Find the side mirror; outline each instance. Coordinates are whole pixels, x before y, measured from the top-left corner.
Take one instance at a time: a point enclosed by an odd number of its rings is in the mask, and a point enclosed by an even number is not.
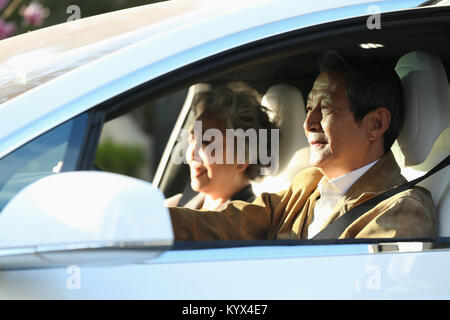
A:
[[[105,172],[85,171],[87,172],[71,172],[52,175],[41,179],[31,184],[19,192],[7,205],[0,214],[0,269],[23,268],[88,263],[112,263],[130,259],[137,260],[148,259],[158,255],[173,244],[173,234],[169,212],[164,204],[164,198],[161,192],[149,183],[129,177]]]

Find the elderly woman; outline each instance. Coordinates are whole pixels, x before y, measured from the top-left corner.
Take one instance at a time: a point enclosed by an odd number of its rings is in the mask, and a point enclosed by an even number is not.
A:
[[[200,193],[184,206],[194,209],[218,210],[222,208],[231,200],[241,200],[249,202],[253,201],[255,197],[250,182],[262,177],[261,172],[262,164],[258,161],[251,161],[248,156],[252,154],[249,148],[258,148],[258,143],[250,144],[250,139],[245,139],[245,155],[240,158],[246,161],[239,161],[239,146],[236,146],[237,138],[227,139],[226,129],[241,129],[245,132],[249,129],[254,129],[257,135],[259,129],[276,129],[275,122],[270,120],[266,109],[260,105],[258,97],[253,90],[234,87],[221,87],[208,91],[199,93],[194,97],[193,107],[197,125],[201,123],[201,134],[196,134],[194,127],[191,131],[187,153],[187,161],[190,168],[191,186],[193,190]],[[202,138],[204,133],[210,129],[218,129],[222,134],[222,150],[217,150],[211,151],[212,148],[207,146],[215,142],[213,138],[209,141]],[[231,152],[234,147],[233,156],[227,158],[227,153]],[[270,141],[267,146],[270,150]],[[222,151],[220,155],[215,152]]]

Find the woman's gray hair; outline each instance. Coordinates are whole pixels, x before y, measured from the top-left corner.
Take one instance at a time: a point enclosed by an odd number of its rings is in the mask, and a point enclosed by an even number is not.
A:
[[[217,87],[210,90],[197,93],[193,101],[193,109],[196,117],[201,115],[218,119],[224,124],[225,129],[241,129],[245,132],[249,129],[255,129],[257,133],[261,129],[267,129],[267,137],[271,137],[270,133],[272,129],[278,129],[277,121],[267,108],[261,105],[261,97],[257,91],[240,82],[238,83],[232,83],[225,86]],[[250,180],[258,180],[262,178],[261,169],[270,166],[261,164],[258,158],[256,164],[250,163],[245,172],[247,176]],[[245,151],[246,161],[249,162],[249,154],[250,147],[248,139],[245,139]],[[271,144],[278,142],[273,142],[268,139],[266,156],[271,154]],[[259,142],[256,146],[259,155]]]

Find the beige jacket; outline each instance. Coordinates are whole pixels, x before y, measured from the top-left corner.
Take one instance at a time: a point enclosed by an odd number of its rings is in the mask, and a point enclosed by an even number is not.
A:
[[[317,186],[323,174],[316,168],[309,168],[302,171],[296,176],[289,189],[276,194],[264,193],[251,203],[240,201],[231,201],[223,210],[216,212],[195,210],[183,208],[169,208],[176,240],[197,240],[201,241],[216,240],[298,239],[307,239],[307,229],[313,218],[314,206],[319,194]],[[381,202],[352,223],[339,238],[407,238],[430,237],[435,236],[437,231],[436,210],[429,191],[420,187],[415,187]],[[390,152],[385,155],[359,179],[353,184],[337,204],[324,227],[349,210],[375,196],[406,182],[405,178],[400,174],[400,169],[395,160],[394,155]]]

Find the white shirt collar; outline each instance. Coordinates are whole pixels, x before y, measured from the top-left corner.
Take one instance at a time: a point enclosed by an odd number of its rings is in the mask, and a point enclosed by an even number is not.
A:
[[[308,238],[311,238],[319,232],[326,222],[339,200],[356,181],[374,165],[377,163],[378,159],[369,164],[342,176],[328,181],[324,175],[320,181],[318,187],[320,194],[320,198],[318,199],[314,208],[314,214],[313,219],[308,228]]]
[[[321,198],[329,196],[332,197],[339,197],[343,196],[348,189],[363,175],[374,165],[380,160],[378,159],[364,166],[344,175],[329,181],[327,179],[324,175],[320,181],[318,187],[321,197]]]

